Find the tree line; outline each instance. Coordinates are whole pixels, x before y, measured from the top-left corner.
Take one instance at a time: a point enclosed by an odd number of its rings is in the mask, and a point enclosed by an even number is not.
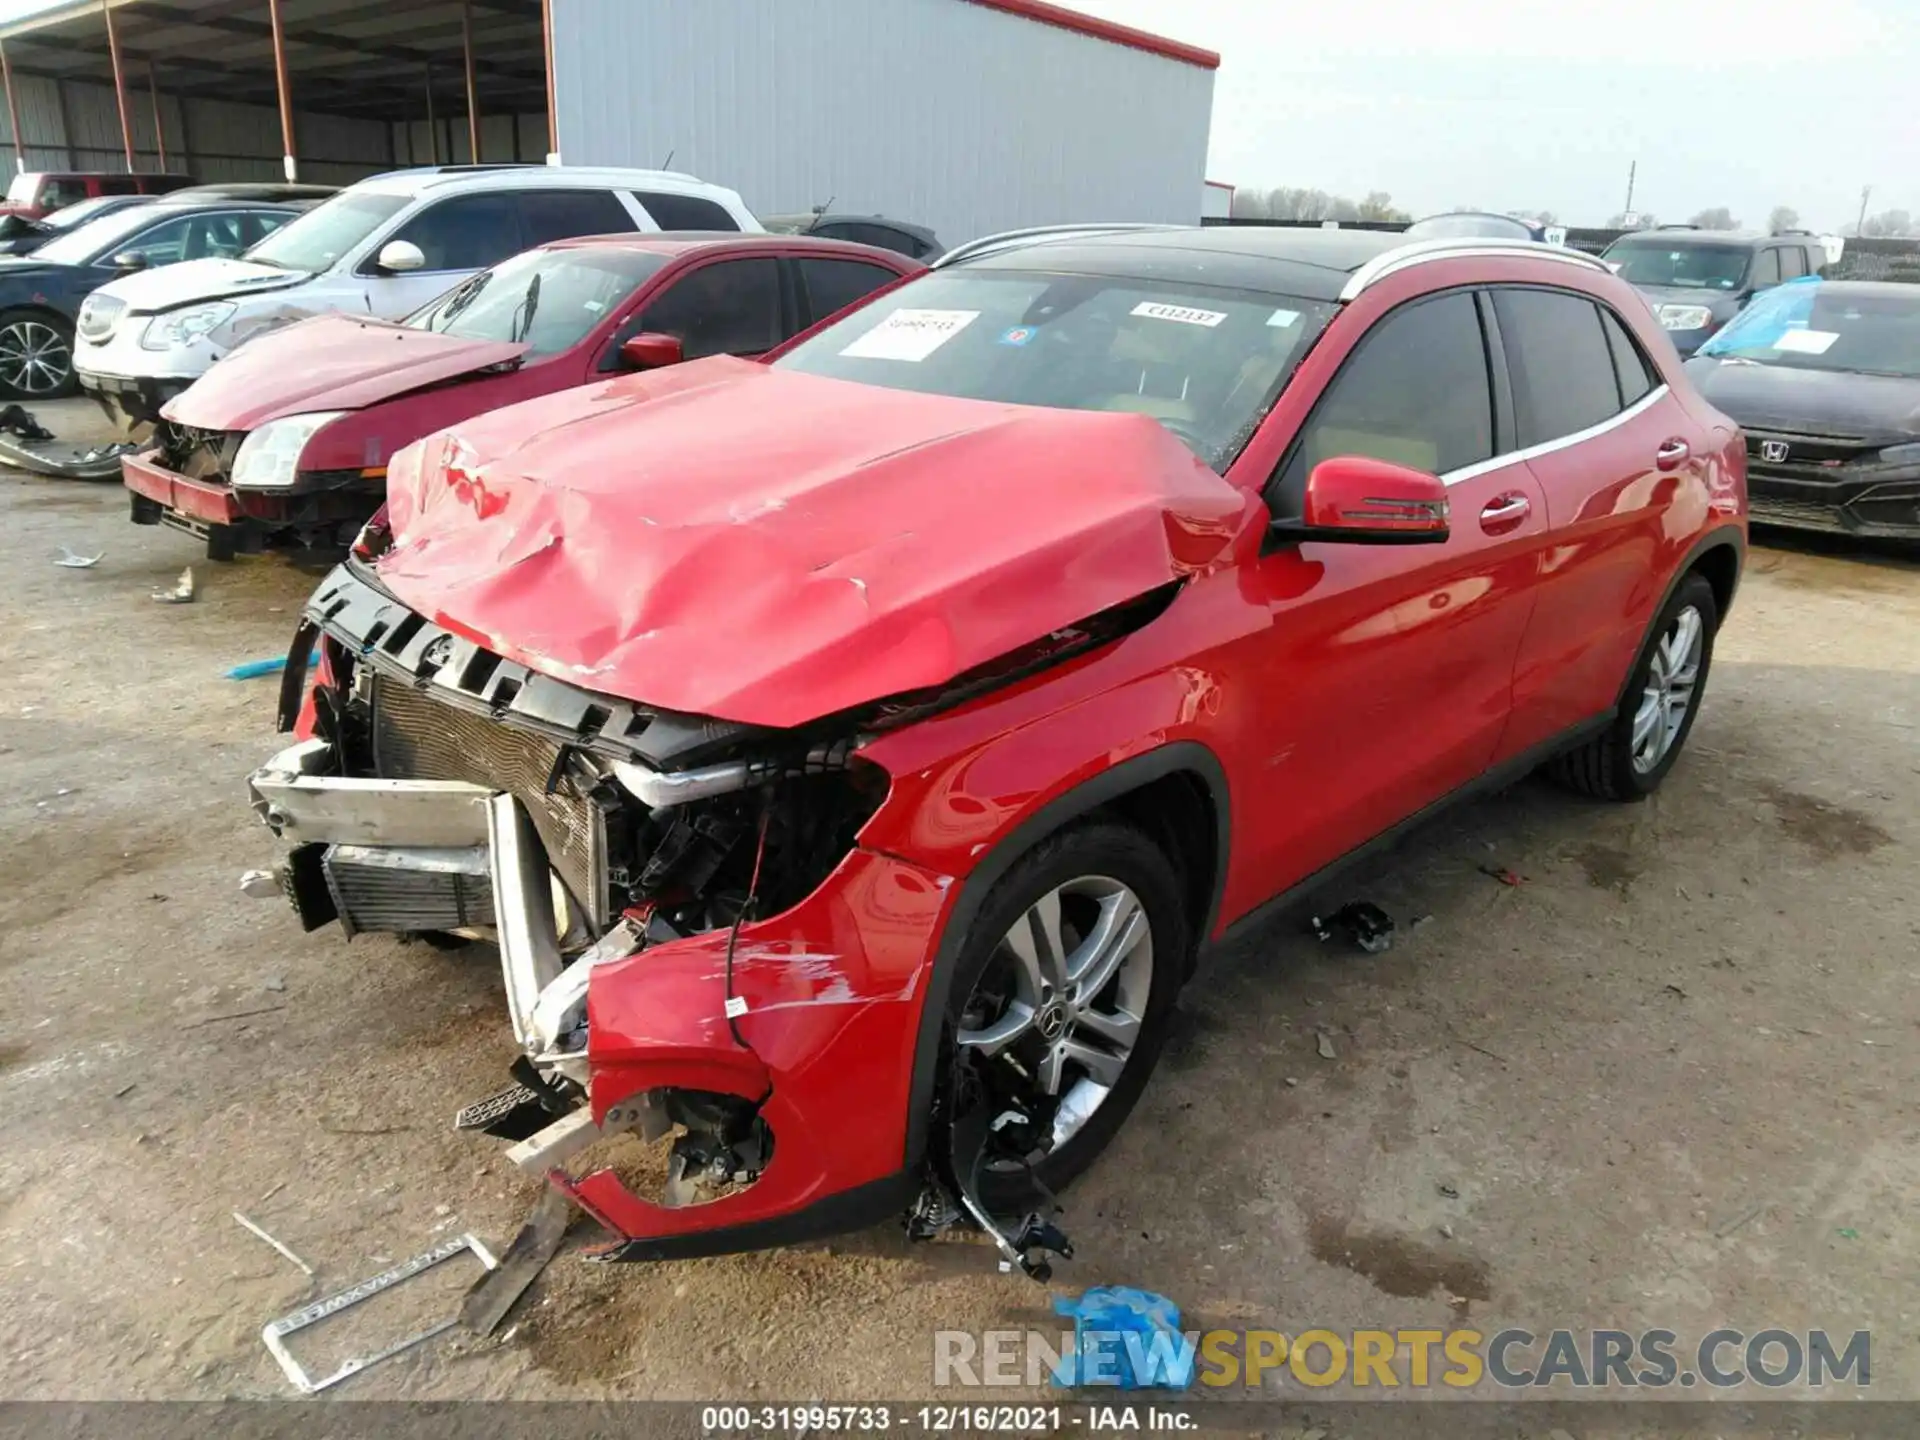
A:
[[[1416,217],[1393,204],[1389,192],[1372,190],[1358,200],[1309,187],[1280,187],[1262,191],[1249,188],[1236,189],[1230,210],[1233,218],[1313,222],[1323,221],[1409,223]],[[1867,238],[1920,236],[1920,223],[1907,210],[1895,208],[1865,218],[1863,222],[1842,232]],[[1725,205],[1698,210],[1686,223],[1706,230],[1736,230],[1742,224]],[[1618,213],[1607,218],[1605,229],[1658,229],[1661,219],[1648,212]],[[1798,211],[1782,204],[1771,209],[1765,226],[1770,233],[1802,228]],[[1551,210],[1511,210],[1499,212],[1549,225],[1560,223]],[[1470,212],[1483,207],[1453,206],[1452,213]]]

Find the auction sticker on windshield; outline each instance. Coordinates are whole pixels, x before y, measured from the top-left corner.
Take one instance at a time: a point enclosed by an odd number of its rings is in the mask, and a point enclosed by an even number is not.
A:
[[[1134,307],[1131,315],[1201,326],[1209,328],[1216,327],[1227,318],[1227,313],[1155,302],[1141,302]]]
[[[1823,355],[1838,339],[1838,332],[1801,329],[1786,329],[1774,342],[1774,349],[1781,351]]]
[[[841,350],[842,356],[914,362],[924,360],[979,316],[980,311],[913,308],[904,308],[894,312],[868,332]]]

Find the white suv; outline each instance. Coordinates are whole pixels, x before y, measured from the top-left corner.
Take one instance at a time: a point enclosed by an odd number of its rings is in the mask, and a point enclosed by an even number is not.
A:
[[[91,293],[79,312],[74,361],[80,384],[127,426],[157,421],[161,407],[236,346],[256,334],[315,313],[339,310],[402,319],[470,275],[532,246],[575,235],[656,230],[758,231],[762,228],[736,192],[672,171],[530,166],[411,169],[375,176],[342,191],[236,259],[199,260],[124,277]]]

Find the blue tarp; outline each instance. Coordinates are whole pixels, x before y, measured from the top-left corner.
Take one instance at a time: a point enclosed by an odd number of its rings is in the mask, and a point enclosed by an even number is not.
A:
[[[1055,1387],[1100,1386],[1127,1389],[1153,1388],[1184,1389],[1193,1384],[1195,1345],[1180,1329],[1181,1311],[1165,1296],[1128,1287],[1094,1287],[1077,1298],[1055,1298],[1055,1312],[1074,1321],[1074,1342],[1052,1375]]]
[[[1700,346],[1696,353],[1702,356],[1716,356],[1775,348],[1776,342],[1787,330],[1807,327],[1821,277],[1807,276],[1783,283],[1759,294],[1723,329]]]

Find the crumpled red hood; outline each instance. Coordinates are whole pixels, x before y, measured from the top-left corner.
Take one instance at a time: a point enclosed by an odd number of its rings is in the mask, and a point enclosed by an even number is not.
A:
[[[1146,416],[1050,410],[909,393],[716,358],[554,394],[484,415],[405,448],[389,464],[389,517],[395,543],[376,564],[381,581],[408,606],[500,653],[556,677],[656,707],[784,728],[884,697],[937,684],[1219,559],[1255,505]]]
[[[345,314],[324,314],[255,337],[230,354],[164,407],[165,418],[196,428],[245,431],[282,416],[318,410],[355,410],[488,366],[517,359],[530,348],[527,344],[462,338]]]

